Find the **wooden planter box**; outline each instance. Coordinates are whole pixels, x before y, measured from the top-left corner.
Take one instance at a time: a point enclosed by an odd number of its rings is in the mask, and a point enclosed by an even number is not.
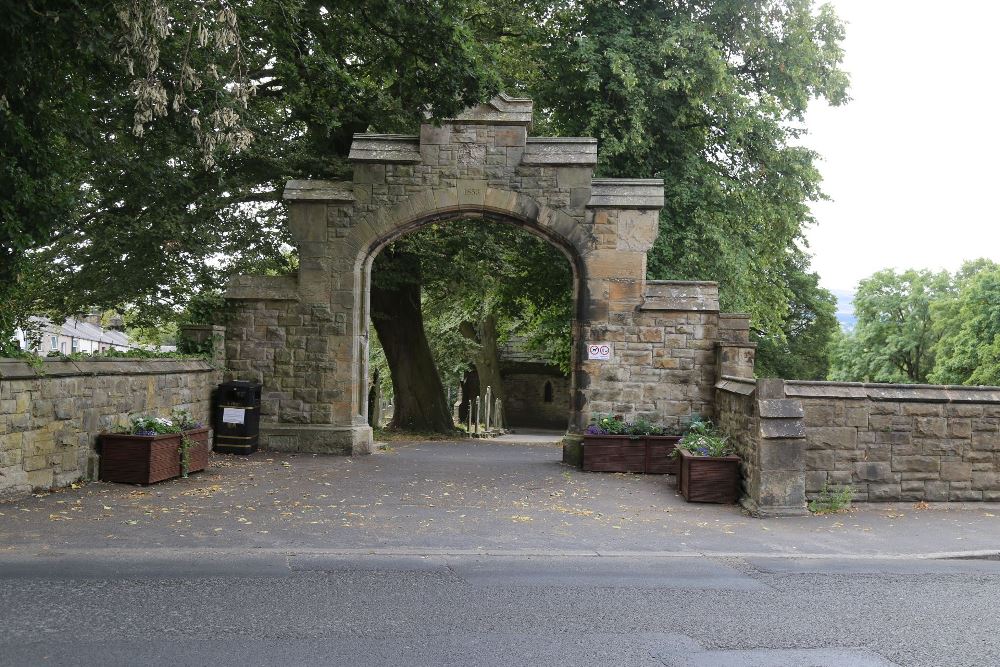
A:
[[[635,436],[613,435],[588,435],[584,437],[582,469],[586,471],[607,472],[627,472],[661,474],[676,474],[677,462],[671,455],[681,436]]]
[[[150,436],[105,433],[101,435],[101,452],[99,477],[100,481],[140,484],[150,484],[179,476],[181,472],[180,452],[181,434],[165,434]],[[189,472],[205,470],[208,460],[208,428],[189,431],[185,434],[196,443],[189,451]]]
[[[714,457],[696,456],[681,448],[679,455],[678,489],[683,497],[689,502],[734,503],[739,500],[741,489],[741,474],[740,469],[741,459],[737,456]]]
[[[677,474],[679,460],[672,455],[682,436],[645,436],[646,462],[645,472],[651,474]]]
[[[202,427],[204,428],[190,430],[185,432],[186,436],[195,443],[189,451],[189,473],[202,471],[207,468],[210,448],[209,437],[209,427]]]

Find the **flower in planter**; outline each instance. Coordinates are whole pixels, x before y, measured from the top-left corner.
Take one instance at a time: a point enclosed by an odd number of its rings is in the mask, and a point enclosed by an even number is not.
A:
[[[719,433],[711,421],[697,419],[691,422],[689,429],[677,445],[677,449],[683,449],[696,456],[717,457],[729,456],[735,453],[735,449],[725,436]],[[675,450],[674,456],[680,456]]]
[[[195,421],[192,415],[187,410],[178,408],[171,411],[172,420],[182,431],[186,431],[203,428],[204,425],[200,422]]]
[[[591,434],[598,435],[625,435],[628,425],[621,415],[609,415],[605,416],[600,416],[596,418],[596,425],[600,432]]]
[[[150,417],[138,416],[131,418],[129,428],[123,432],[129,433],[135,435],[154,436],[159,434],[176,433],[181,432],[181,428],[168,419],[157,417]]]
[[[597,424],[590,424],[584,433],[587,435],[608,435],[608,432],[602,428]]]

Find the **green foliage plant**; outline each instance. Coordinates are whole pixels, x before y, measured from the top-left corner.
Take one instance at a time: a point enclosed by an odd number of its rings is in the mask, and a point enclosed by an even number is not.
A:
[[[677,445],[677,449],[683,449],[696,456],[717,457],[729,456],[736,452],[726,436],[720,433],[710,420],[697,419],[692,421],[687,431]],[[679,454],[675,449],[674,456],[678,458]]]
[[[844,486],[839,491],[834,491],[830,489],[827,483],[824,484],[817,498],[808,503],[808,510],[814,514],[824,514],[837,513],[846,510],[850,508],[854,490],[850,485]]]

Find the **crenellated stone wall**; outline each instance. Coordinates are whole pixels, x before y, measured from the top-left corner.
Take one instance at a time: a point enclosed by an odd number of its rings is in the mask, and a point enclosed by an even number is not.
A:
[[[132,359],[63,361],[58,359],[41,359],[37,368],[21,360],[0,359],[0,498],[17,496],[34,490],[66,485],[81,479],[96,477],[98,459],[95,448],[98,434],[127,422],[131,415],[168,416],[173,408],[188,409],[197,420],[208,423],[212,390],[220,380],[220,373],[205,360]]]

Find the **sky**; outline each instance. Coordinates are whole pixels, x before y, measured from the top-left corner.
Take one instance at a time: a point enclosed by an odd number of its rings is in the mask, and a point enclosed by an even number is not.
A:
[[[996,51],[996,32],[1000,23],[1000,3],[989,0],[954,0],[947,2],[888,0],[832,0],[837,13],[847,24],[844,67],[851,75],[850,102],[837,108],[814,102],[805,119],[809,134],[802,142],[822,155],[818,166],[823,176],[823,189],[833,200],[812,205],[817,223],[806,232],[813,265],[824,287],[840,292],[853,292],[858,281],[883,268],[957,270],[964,260],[987,257],[1000,262],[1000,215],[997,201],[1000,153],[1000,67]]]

